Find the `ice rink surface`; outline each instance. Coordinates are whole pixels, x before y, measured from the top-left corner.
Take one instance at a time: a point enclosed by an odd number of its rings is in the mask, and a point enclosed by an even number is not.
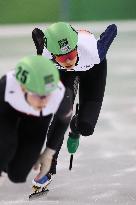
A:
[[[0,182],[0,205],[26,205],[30,204],[35,205],[92,205],[136,205],[136,21],[129,22],[115,22],[118,27],[118,35],[110,49],[107,56],[108,62],[108,71],[106,91],[100,116],[93,136],[85,137],[81,137],[80,146],[74,157],[73,167],[72,171],[68,171],[69,161],[69,155],[66,148],[66,140],[61,151],[58,163],[57,174],[52,182],[50,186],[50,191],[47,196],[34,201],[29,201],[28,196],[31,191],[31,180],[36,173],[32,171],[29,176],[26,184],[13,184],[6,179],[4,183]],[[36,26],[43,28],[43,25],[14,26],[4,26],[0,27],[0,76],[8,70],[13,68],[18,60],[25,55],[34,53],[35,51],[33,43],[31,39],[31,30]],[[93,32],[98,37],[111,22],[105,22],[101,23],[93,22],[94,23],[82,24],[72,24],[79,28],[87,28]],[[65,139],[68,139],[66,133]]]

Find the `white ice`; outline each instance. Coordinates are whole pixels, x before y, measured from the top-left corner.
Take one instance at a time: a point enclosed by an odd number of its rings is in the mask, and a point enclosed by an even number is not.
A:
[[[50,191],[46,197],[33,201],[28,201],[28,196],[31,191],[31,180],[35,174],[32,170],[28,178],[27,183],[23,184],[13,184],[6,178],[4,183],[0,187],[0,205],[25,205],[29,204],[36,205],[54,205],[135,205],[136,203],[136,22],[115,22],[118,26],[118,35],[110,49],[107,56],[108,60],[108,71],[106,91],[100,116],[93,136],[85,137],[81,137],[80,146],[77,152],[74,156],[73,168],[71,172],[68,169],[70,156],[67,151],[66,144],[66,140],[61,151],[58,163],[57,174],[52,182],[50,186]],[[29,25],[25,26],[18,26],[0,27],[0,75],[13,68],[20,57],[29,54],[34,53],[34,46],[31,39],[31,30],[35,25]],[[95,30],[97,37],[106,27],[110,22],[99,23],[91,22],[90,23],[81,25],[81,28],[87,28],[94,32]],[[76,26],[80,27],[79,22]],[[68,139],[66,133],[65,139]],[[21,31],[24,31],[23,35]]]

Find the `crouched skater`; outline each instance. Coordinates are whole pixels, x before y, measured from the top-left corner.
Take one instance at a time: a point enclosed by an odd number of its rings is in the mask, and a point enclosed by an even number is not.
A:
[[[9,178],[12,182],[17,183],[25,182],[29,173],[34,165],[36,168],[40,167],[40,171],[34,182],[34,186],[39,184],[39,179],[42,179],[41,187],[49,183],[51,179],[51,175],[56,173],[56,159],[58,155],[58,151],[62,144],[65,132],[69,124],[71,117],[71,93],[69,89],[65,89],[63,85],[60,81],[58,70],[57,70],[55,65],[48,59],[42,56],[27,56],[20,60],[16,66],[15,70],[10,71],[0,79],[0,171],[6,171]],[[47,137],[46,147],[44,151],[41,153],[46,137]]]

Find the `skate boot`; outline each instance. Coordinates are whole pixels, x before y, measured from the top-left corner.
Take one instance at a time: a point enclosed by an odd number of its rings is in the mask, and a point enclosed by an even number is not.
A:
[[[33,191],[37,193],[38,192],[43,191],[41,190],[47,189],[47,187],[51,182],[52,181],[51,176],[52,176],[49,172],[48,174],[41,178],[42,179],[36,179],[38,178],[33,179],[32,183],[33,185],[32,190],[33,188]]]
[[[51,177],[52,176],[49,172],[48,174],[41,178],[42,179],[36,179],[38,178],[33,179],[32,184],[33,184],[32,189],[33,189],[33,193],[29,195],[29,199],[31,200],[35,198],[39,197],[43,195],[45,195],[49,192],[48,188],[47,188],[49,184],[50,184],[52,180]]]

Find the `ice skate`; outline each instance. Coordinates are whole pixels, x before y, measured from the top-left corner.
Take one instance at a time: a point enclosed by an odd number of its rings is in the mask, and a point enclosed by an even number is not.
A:
[[[46,175],[40,179],[35,178],[34,180],[33,178],[32,185],[33,183],[32,190],[33,188],[33,193],[29,195],[29,199],[31,199],[39,197],[39,196],[47,194],[49,192],[48,185],[51,183],[52,179],[51,180],[52,175],[50,173]]]

